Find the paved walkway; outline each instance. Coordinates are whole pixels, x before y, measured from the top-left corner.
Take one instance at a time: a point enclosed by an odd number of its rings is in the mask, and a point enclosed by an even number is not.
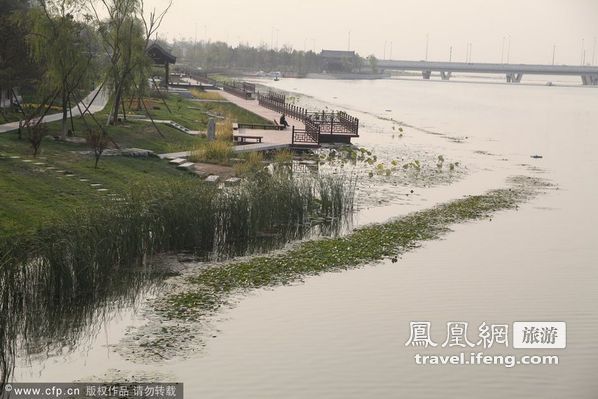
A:
[[[282,114],[259,105],[258,100],[247,100],[226,92],[222,91],[220,93],[225,99],[234,104],[238,106],[262,117],[267,120],[278,123]],[[305,125],[300,121],[296,119],[287,116],[288,123],[292,126],[294,125],[297,129],[305,129]],[[290,145],[290,139],[289,142]]]
[[[103,110],[108,102],[108,93],[104,90],[98,94],[93,103],[89,108],[90,113],[95,113]],[[79,109],[84,110],[91,101],[99,89],[95,89],[80,103],[78,108],[75,106],[72,110],[72,115],[77,116],[80,114]],[[0,125],[0,134],[16,130],[19,128],[19,122],[12,122]],[[47,123],[62,120],[62,112],[54,114],[48,115],[43,118],[42,123]]]

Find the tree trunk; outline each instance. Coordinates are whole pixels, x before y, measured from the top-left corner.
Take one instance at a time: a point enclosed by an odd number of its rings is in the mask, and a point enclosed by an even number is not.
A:
[[[121,85],[117,85],[119,86],[116,88],[114,105],[113,106],[113,114],[111,124],[115,125],[117,123],[118,119],[118,114],[120,110],[120,105],[121,101],[122,91]]]
[[[61,139],[65,139],[67,135],[68,125],[68,97],[65,89],[62,95],[62,130]]]

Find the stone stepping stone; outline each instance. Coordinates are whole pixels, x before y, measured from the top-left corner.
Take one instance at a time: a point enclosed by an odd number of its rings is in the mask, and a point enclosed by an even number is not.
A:
[[[69,177],[73,177],[76,175],[72,174],[67,174],[64,176]]]
[[[29,163],[34,162],[31,160],[27,159],[23,159],[22,162]]]
[[[38,163],[34,163],[34,165],[38,166],[42,166],[46,164],[42,162],[36,162]]]
[[[10,159],[19,159],[22,157],[18,156],[10,156]]]
[[[220,177],[221,176],[215,175],[209,175],[205,180],[206,182],[211,183],[217,183],[219,181]]]
[[[241,180],[241,178],[233,177],[230,178],[225,180],[225,185],[231,186],[235,185],[240,184]]]
[[[96,190],[99,192],[105,192],[109,191],[108,189],[104,188],[100,188]]]
[[[67,172],[63,170],[56,170],[56,173],[63,174]]]
[[[169,164],[178,165],[180,165],[186,162],[186,159],[182,158],[176,158],[174,159],[169,161]]]
[[[98,183],[97,183],[93,183],[89,185],[94,188],[100,187],[103,185]]]
[[[46,170],[55,170],[58,168],[54,167],[47,167]]]
[[[186,162],[177,166],[177,169],[190,170],[195,164],[191,162]]]
[[[90,180],[83,178],[79,179],[81,182],[87,182]]]

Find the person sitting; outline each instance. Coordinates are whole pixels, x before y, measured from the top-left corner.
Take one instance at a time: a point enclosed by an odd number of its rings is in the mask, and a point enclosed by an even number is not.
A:
[[[285,130],[289,125],[289,124],[286,120],[285,114],[282,114],[280,118],[279,124],[284,126]]]

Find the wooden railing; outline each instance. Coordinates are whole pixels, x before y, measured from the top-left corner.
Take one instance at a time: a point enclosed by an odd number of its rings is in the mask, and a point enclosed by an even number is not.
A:
[[[242,123],[238,123],[238,129],[242,128],[260,130],[284,130],[285,127],[282,125],[270,125],[262,124]]]
[[[242,88],[247,92],[254,93],[256,92],[256,88],[255,84],[250,83],[246,82],[242,82]]]
[[[320,125],[321,133],[328,134],[342,134],[354,136],[358,136],[359,124],[359,120],[343,111],[329,112],[321,111],[323,112],[311,112],[307,115],[316,123]]]
[[[283,94],[271,91],[269,91],[267,95],[268,98],[273,101],[276,102],[284,104],[286,103],[286,96]]]
[[[293,126],[292,131],[292,146],[298,145],[309,146],[318,146],[320,142],[320,130],[319,126],[312,122],[308,119],[306,119],[305,124],[305,129],[298,129]]]
[[[251,99],[252,97],[252,92],[247,91],[242,87],[237,86],[234,82],[233,84],[224,83],[223,85],[223,89],[224,91],[245,99]]]
[[[280,113],[293,118],[299,120],[303,122],[306,118],[309,112],[304,108],[295,105],[277,101],[268,96],[258,93],[258,101],[260,105],[264,107]]]
[[[309,112],[304,108],[281,101],[285,96],[270,91],[266,96],[260,93],[257,96],[259,104],[264,107],[293,118],[299,120],[305,124],[305,129],[297,129],[293,128],[293,144],[298,143],[307,144],[320,143],[320,134],[331,135],[339,135],[357,137],[359,130],[359,120],[343,111],[331,112]]]

